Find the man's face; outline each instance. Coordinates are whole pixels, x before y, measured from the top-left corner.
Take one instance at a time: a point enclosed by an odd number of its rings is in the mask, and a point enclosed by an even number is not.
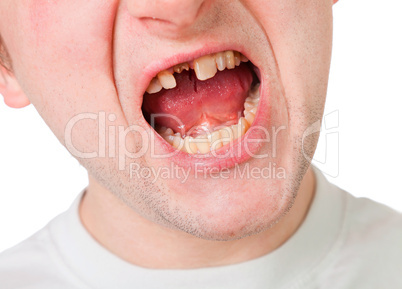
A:
[[[13,71],[25,93],[58,138],[88,170],[90,175],[139,214],[157,223],[184,231],[203,238],[224,240],[243,237],[270,227],[288,210],[292,203],[308,164],[305,157],[313,155],[318,135],[305,137],[302,148],[303,134],[310,125],[321,118],[324,105],[331,52],[332,26],[332,0],[272,0],[242,1],[212,0],[176,1],[58,0],[3,0],[0,4],[0,34],[11,58]],[[218,131],[222,129],[240,134],[238,140],[229,140],[226,146],[206,147],[204,142],[191,153],[177,150],[169,143],[169,136],[161,137],[161,126],[169,127],[189,140],[204,136],[202,130]],[[177,88],[167,89],[172,79],[172,74],[160,78],[164,88],[157,93],[145,93],[150,83],[158,73],[183,63],[197,70],[174,75]],[[251,126],[246,124],[237,132],[233,130],[245,114],[243,106],[249,90],[254,88],[259,96]],[[209,61],[219,61],[217,52],[234,51],[244,63],[237,67],[230,67],[231,52],[224,53],[225,69],[212,69]],[[150,125],[153,113],[165,113],[172,117],[168,120],[156,120],[155,130]],[[172,122],[172,118],[181,120],[177,125]],[[206,73],[208,80],[198,80]],[[157,83],[152,89],[161,90]],[[248,57],[249,62],[238,53]],[[174,145],[182,142],[179,138]]]

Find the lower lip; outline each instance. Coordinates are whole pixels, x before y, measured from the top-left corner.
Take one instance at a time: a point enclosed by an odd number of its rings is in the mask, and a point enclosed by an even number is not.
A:
[[[203,154],[194,154],[194,155],[179,151],[168,143],[153,130],[152,132],[156,135],[155,140],[155,144],[160,147],[163,154],[171,156],[166,158],[178,166],[192,169],[215,170],[220,170],[233,168],[235,166],[248,161],[259,152],[265,142],[266,135],[260,130],[254,129],[257,127],[262,127],[269,119],[269,113],[268,104],[269,95],[264,87],[264,82],[261,82],[260,89],[260,104],[253,124],[242,138],[234,141],[234,144],[225,146],[213,153]],[[248,140],[252,140],[252,142],[246,141]]]

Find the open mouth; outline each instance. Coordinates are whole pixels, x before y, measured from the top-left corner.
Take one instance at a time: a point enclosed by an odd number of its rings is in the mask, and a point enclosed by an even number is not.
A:
[[[163,139],[176,149],[191,154],[205,154],[224,149],[242,138],[253,124],[258,108],[260,97],[259,87],[261,82],[258,77],[259,71],[244,55],[236,51],[226,51],[203,56],[190,62],[178,64],[166,70],[159,72],[151,81],[143,97],[142,111],[147,121]]]

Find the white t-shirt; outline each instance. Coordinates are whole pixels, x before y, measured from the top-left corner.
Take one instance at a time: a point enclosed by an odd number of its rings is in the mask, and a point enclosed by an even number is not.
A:
[[[367,199],[358,199],[332,185],[316,169],[317,183],[316,194],[306,219],[294,235],[283,245],[268,255],[249,261],[234,265],[202,269],[180,270],[155,270],[142,268],[128,263],[112,254],[93,239],[80,222],[78,211],[81,194],[76,200],[69,210],[55,218],[43,229],[22,243],[0,254],[0,289],[50,289],[85,288],[100,289],[104,288],[123,289],[127,288],[188,289],[206,288],[210,289],[239,288],[245,289],[270,288],[276,289],[307,288],[398,289],[402,288],[402,215],[387,207]]]

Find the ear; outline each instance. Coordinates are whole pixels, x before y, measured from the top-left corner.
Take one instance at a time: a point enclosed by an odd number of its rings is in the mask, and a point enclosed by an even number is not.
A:
[[[15,108],[21,108],[26,106],[30,104],[30,102],[20,87],[16,79],[12,73],[2,66],[0,64],[0,94],[3,95],[5,104],[10,107]]]
[[[333,0],[333,4],[336,4],[338,1],[339,0]]]

